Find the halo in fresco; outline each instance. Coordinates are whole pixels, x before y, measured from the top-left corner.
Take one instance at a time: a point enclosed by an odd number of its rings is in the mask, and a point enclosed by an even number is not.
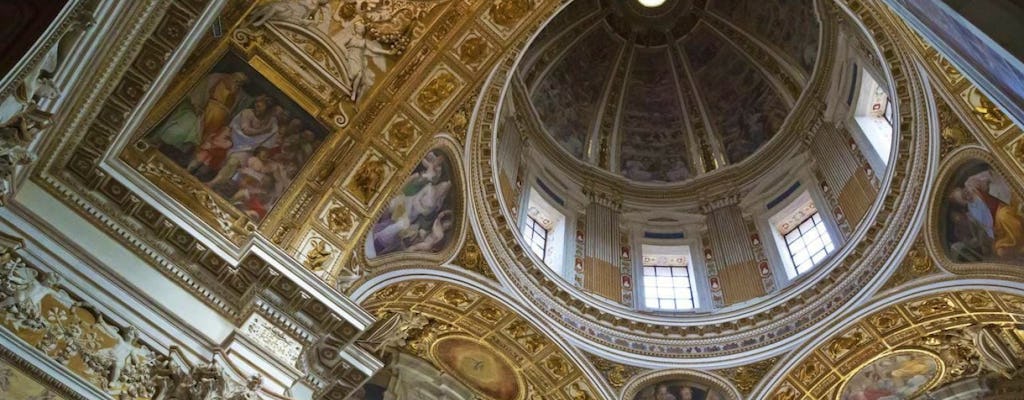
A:
[[[895,352],[872,361],[859,368],[845,384],[840,392],[839,400],[870,400],[881,399],[892,400],[911,399],[928,389],[938,381],[942,374],[942,365],[938,357],[927,352],[911,350],[904,350]]]
[[[296,175],[327,135],[327,130],[310,115],[239,57],[228,51],[206,75],[201,77],[162,121],[147,134],[147,140],[161,153],[254,220],[261,221],[279,199]]]
[[[455,195],[458,191],[455,182],[451,158],[443,149],[435,148],[427,153],[413,172],[405,181],[399,192],[391,199],[379,218],[372,227],[365,245],[367,257],[372,258],[399,252],[438,252],[444,248],[454,234],[455,214]]]
[[[638,391],[632,400],[723,400],[727,398],[716,390],[705,385],[683,380],[669,380],[651,384]]]
[[[948,257],[957,262],[1000,262],[1024,266],[1024,213],[1021,208],[1021,197],[1011,189],[1005,178],[984,161],[975,159],[967,162],[956,169],[945,186],[941,201],[939,225],[944,248]]]

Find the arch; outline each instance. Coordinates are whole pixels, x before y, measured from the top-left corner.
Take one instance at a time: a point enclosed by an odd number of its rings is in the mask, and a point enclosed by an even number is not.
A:
[[[993,279],[962,279],[942,281],[911,287],[894,294],[876,299],[857,310],[848,313],[839,321],[822,330],[820,335],[808,341],[777,365],[773,374],[765,378],[752,394],[752,398],[792,399],[807,395],[816,398],[831,398],[860,367],[876,359],[879,354],[890,354],[896,350],[915,349],[930,351],[942,357],[946,368],[953,368],[957,360],[949,360],[940,349],[924,343],[923,338],[950,330],[978,324],[1010,324],[1024,321],[1024,284]],[[948,375],[943,378],[944,383],[957,375]]]
[[[410,344],[425,337],[428,341],[422,351],[414,354],[435,362],[428,343],[447,337],[461,335],[483,340],[492,348],[503,352],[503,357],[511,361],[522,378],[525,392],[545,390],[539,393],[542,398],[569,398],[575,393],[585,393],[592,398],[615,398],[614,394],[601,377],[600,373],[592,368],[580,351],[566,343],[505,292],[491,283],[469,278],[453,271],[417,268],[390,271],[371,278],[351,295],[367,310],[380,316],[393,311],[410,310],[449,327],[409,339]]]
[[[738,400],[743,398],[735,387],[719,376],[706,372],[694,370],[668,369],[650,372],[636,376],[623,388],[620,400],[636,400],[642,393],[659,390],[658,386],[666,386],[670,393],[674,389],[678,391],[687,386],[693,390],[702,390],[706,399],[731,400]]]

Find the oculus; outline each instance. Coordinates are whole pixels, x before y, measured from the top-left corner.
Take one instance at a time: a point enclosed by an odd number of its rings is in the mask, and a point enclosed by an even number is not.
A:
[[[498,400],[511,400],[519,398],[521,390],[512,365],[504,358],[498,354],[496,350],[468,338],[455,336],[444,338],[437,341],[432,349],[433,355],[442,369],[451,374],[464,383],[491,399]]]

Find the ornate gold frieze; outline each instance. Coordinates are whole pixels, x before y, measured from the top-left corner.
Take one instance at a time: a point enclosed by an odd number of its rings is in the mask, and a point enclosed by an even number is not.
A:
[[[775,357],[753,363],[733,368],[715,371],[720,375],[724,377],[734,384],[739,391],[745,396],[749,395],[756,385],[765,377],[778,361],[778,357]]]

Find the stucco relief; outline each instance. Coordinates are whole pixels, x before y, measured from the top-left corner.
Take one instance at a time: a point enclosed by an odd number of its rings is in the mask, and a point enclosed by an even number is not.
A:
[[[387,72],[390,67],[409,47],[423,28],[424,20],[429,19],[432,12],[448,1],[401,0],[388,2],[353,0],[286,0],[269,2],[256,8],[250,16],[247,25],[249,29],[256,30],[268,26],[277,26],[283,30],[291,30],[314,39],[306,51],[323,51],[321,55],[311,54],[313,62],[338,74],[342,79],[349,101],[356,102],[373,87],[379,76]]]

